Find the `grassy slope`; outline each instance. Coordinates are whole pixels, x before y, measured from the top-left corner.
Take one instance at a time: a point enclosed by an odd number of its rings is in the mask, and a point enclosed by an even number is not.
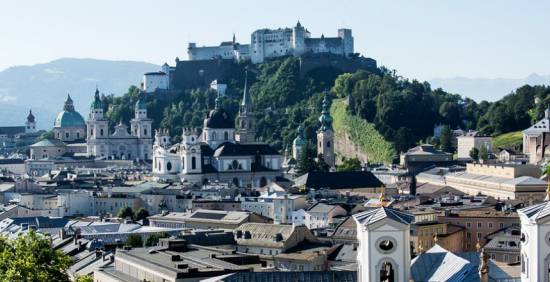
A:
[[[334,99],[332,105],[331,110],[331,114],[334,120],[333,125],[336,136],[342,139],[346,131],[350,136],[352,141],[367,154],[369,158],[369,162],[376,163],[390,163],[396,155],[396,153],[391,144],[383,138],[374,127],[374,125],[358,117],[350,115],[346,110],[346,105],[344,99]]]
[[[500,135],[493,138],[493,146],[495,149],[498,148],[513,148],[518,149],[521,147],[523,140],[523,136],[521,131],[517,131],[515,132],[511,132]]]

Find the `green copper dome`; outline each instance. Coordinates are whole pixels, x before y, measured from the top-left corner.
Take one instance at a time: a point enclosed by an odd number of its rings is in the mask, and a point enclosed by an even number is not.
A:
[[[293,141],[293,146],[298,147],[302,147],[305,143],[303,128],[301,125],[300,125],[297,130],[297,136]]]
[[[58,128],[69,127],[86,127],[85,122],[83,117],[79,113],[75,111],[72,99],[69,94],[64,106],[63,111],[58,114],[54,123],[54,127]]]
[[[136,111],[141,110],[147,110],[147,109],[146,105],[145,100],[140,98],[140,100],[139,98],[135,105],[135,109]]]

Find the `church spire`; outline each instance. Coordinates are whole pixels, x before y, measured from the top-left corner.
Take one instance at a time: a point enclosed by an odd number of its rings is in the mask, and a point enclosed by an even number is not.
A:
[[[74,106],[72,98],[71,99],[70,94],[68,94],[64,106],[64,111],[68,111],[70,112],[74,111]]]
[[[330,115],[330,103],[327,90],[326,92],[325,90],[324,97],[322,104],[322,113],[320,117],[319,118],[320,126],[319,131],[324,131],[331,130],[332,128],[332,118]]]
[[[240,114],[246,114],[252,112],[252,107],[251,98],[248,92],[247,82],[248,78],[248,70],[246,70],[245,73],[245,82],[244,86],[243,97],[241,103],[240,110]]]
[[[221,100],[220,93],[218,90],[217,95],[215,99],[215,109],[217,110],[221,108]]]

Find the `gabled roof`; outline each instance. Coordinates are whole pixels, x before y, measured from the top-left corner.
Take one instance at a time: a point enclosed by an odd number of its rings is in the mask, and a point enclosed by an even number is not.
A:
[[[550,215],[550,201],[545,201],[545,202],[520,209],[518,212],[521,215],[525,215],[528,219],[537,221]]]
[[[421,254],[411,261],[411,278],[415,281],[472,281],[467,278],[471,272],[475,265],[466,259],[454,254],[436,244],[426,252]]]
[[[59,140],[55,139],[47,139],[40,141],[30,146],[33,147],[50,147],[65,146],[65,143]]]
[[[377,222],[386,218],[389,218],[400,223],[405,224],[411,224],[414,220],[414,216],[408,213],[402,212],[391,208],[381,207],[379,208],[373,209],[353,215],[354,219],[360,224],[365,226],[373,224]]]
[[[537,135],[542,133],[546,133],[550,132],[550,119],[549,117],[545,117],[527,129],[523,131],[524,134],[529,135]]]

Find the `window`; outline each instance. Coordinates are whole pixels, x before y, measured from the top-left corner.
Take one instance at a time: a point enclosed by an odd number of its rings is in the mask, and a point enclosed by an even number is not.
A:
[[[330,141],[327,141],[327,146],[326,144],[327,148],[330,148],[331,144]]]
[[[488,223],[488,228],[493,228],[493,224],[492,223]]]
[[[224,133],[224,140],[227,141],[228,141],[229,138],[228,133],[226,130]]]
[[[471,223],[469,222],[467,222],[466,225],[467,228],[471,228]]]
[[[192,170],[196,169],[196,157],[193,156],[191,160],[191,169],[194,169]]]
[[[103,136],[104,134],[104,129],[100,129],[100,136]]]
[[[167,171],[171,171],[172,170],[172,166],[171,162],[167,162],[166,169],[167,167]]]
[[[66,139],[69,139],[69,134],[67,131],[65,134]]]

